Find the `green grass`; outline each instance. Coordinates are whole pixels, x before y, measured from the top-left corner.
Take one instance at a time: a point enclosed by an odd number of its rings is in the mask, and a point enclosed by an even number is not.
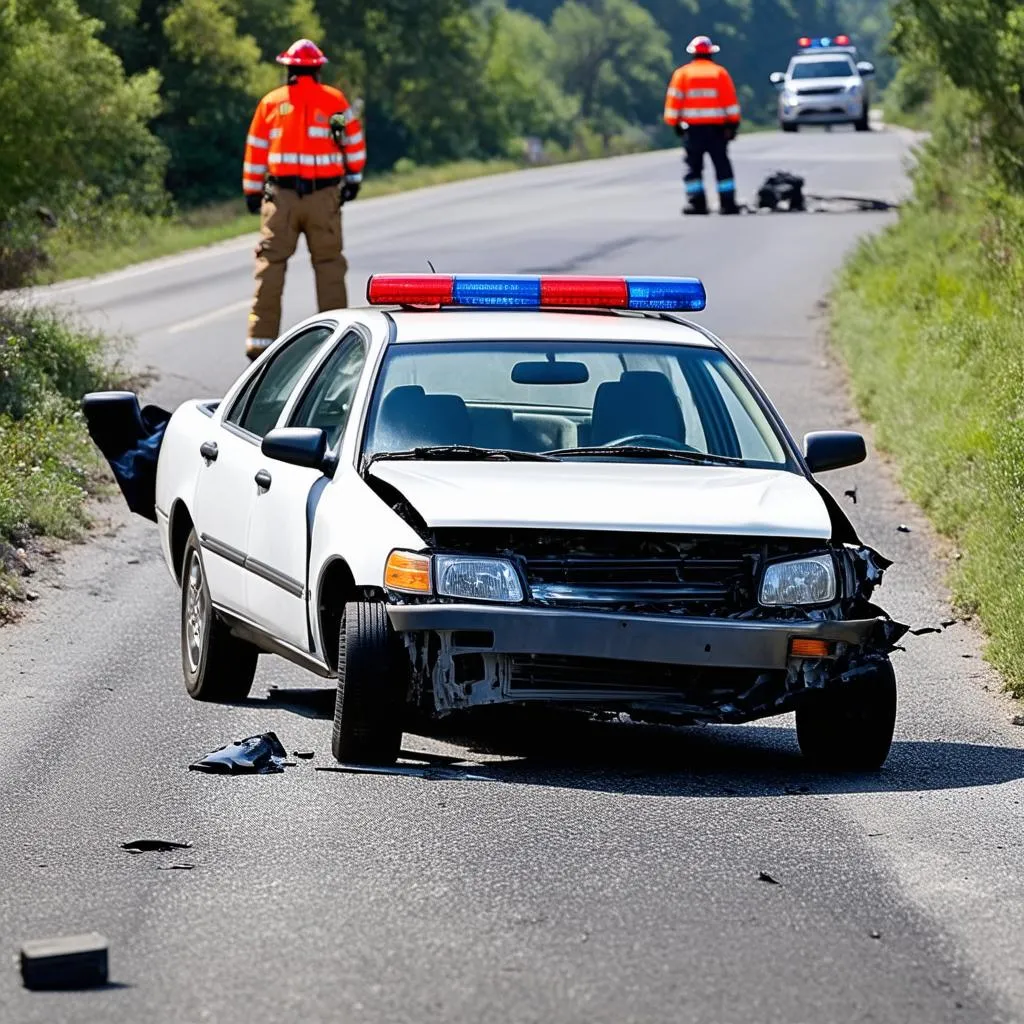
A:
[[[105,488],[108,477],[89,438],[78,406],[85,392],[118,384],[108,365],[110,345],[102,335],[81,329],[60,315],[41,309],[18,309],[0,306],[0,621],[9,616],[13,600],[23,595],[16,568],[22,561],[15,553],[39,533],[62,538],[79,538],[89,526],[86,505],[89,495]]]
[[[906,488],[958,550],[951,573],[952,594],[962,610],[977,614],[989,634],[988,655],[1018,696],[1024,696],[1024,201],[995,188],[974,195],[939,188],[927,201],[904,208],[898,224],[880,237],[863,243],[844,271],[833,297],[834,339],[851,370],[857,400],[866,417],[877,425],[879,446],[895,455]]]

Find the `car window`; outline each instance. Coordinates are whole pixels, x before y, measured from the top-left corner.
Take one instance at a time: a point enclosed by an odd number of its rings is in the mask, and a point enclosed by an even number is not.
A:
[[[276,423],[293,389],[315,354],[335,330],[329,325],[318,325],[299,334],[277,353],[270,364],[247,384],[224,420],[236,425],[259,437],[263,437]]]
[[[311,383],[292,417],[290,425],[321,428],[326,431],[328,447],[333,448],[341,438],[351,410],[352,401],[366,360],[366,349],[362,338],[353,331],[345,336]]]
[[[809,61],[795,62],[791,69],[791,78],[796,79],[852,77],[856,73],[853,65],[848,59],[836,59],[834,60]]]
[[[373,393],[363,456],[434,446],[462,445],[536,452],[628,444],[713,455],[777,467],[789,463],[786,450],[753,393],[720,350],[702,346],[630,342],[488,341],[399,343],[388,348]]]

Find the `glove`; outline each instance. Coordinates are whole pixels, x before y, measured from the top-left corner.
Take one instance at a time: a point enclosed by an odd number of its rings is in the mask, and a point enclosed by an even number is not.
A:
[[[341,200],[343,204],[350,202],[356,199],[360,190],[360,183],[356,182],[345,182],[341,187]]]
[[[738,123],[732,123],[725,126],[725,136],[727,141],[733,141],[736,137],[739,127]]]
[[[677,122],[674,127],[675,134],[681,138],[685,138],[687,126],[684,122]]]
[[[245,198],[247,208],[249,213],[254,214],[260,214],[263,197],[261,193],[246,193]]]

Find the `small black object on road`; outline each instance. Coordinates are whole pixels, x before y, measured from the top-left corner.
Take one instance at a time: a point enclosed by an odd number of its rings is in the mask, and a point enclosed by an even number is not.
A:
[[[191,848],[191,843],[171,841],[158,839],[141,839],[121,844],[121,848],[132,853],[155,852],[169,852],[174,850]]]
[[[897,531],[903,533],[911,533],[911,528],[904,524],[899,524],[897,527]]]
[[[263,734],[246,738],[221,747],[189,766],[189,770],[217,774],[267,774],[283,772],[288,764],[286,750],[274,732],[268,732]]]
[[[97,987],[108,984],[108,941],[97,932],[79,935],[28,941],[22,946],[20,957],[21,973],[25,987],[34,990],[70,990]]]
[[[774,885],[780,884],[779,882],[766,872],[760,870],[758,877],[759,881]]]

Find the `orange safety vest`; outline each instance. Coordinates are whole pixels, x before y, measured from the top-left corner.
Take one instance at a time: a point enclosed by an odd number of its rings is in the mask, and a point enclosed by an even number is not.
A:
[[[734,83],[725,68],[708,59],[698,59],[678,68],[671,78],[666,95],[664,111],[664,122],[671,126],[684,122],[691,125],[704,124],[738,124],[741,118],[741,111]]]
[[[274,90],[261,99],[251,122],[246,142],[243,170],[243,191],[256,194],[263,190],[265,175],[317,179],[341,177],[352,183],[361,181],[366,159],[366,151],[361,123],[341,91],[322,84],[307,76],[301,76],[293,83]],[[332,137],[329,120],[336,112],[347,116],[343,151],[339,150]]]

